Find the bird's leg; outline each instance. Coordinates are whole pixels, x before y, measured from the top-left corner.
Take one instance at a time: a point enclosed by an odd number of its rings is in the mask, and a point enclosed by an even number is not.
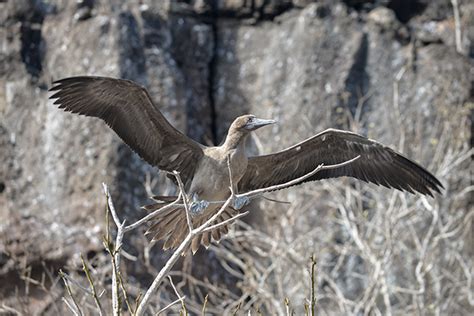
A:
[[[205,200],[199,200],[198,197],[197,193],[194,193],[192,196],[192,201],[190,207],[191,216],[194,217],[194,216],[201,215],[208,206],[209,206],[209,202]]]
[[[234,209],[239,210],[246,205],[249,204],[250,200],[248,197],[244,196],[242,197],[235,197],[233,201],[233,205],[232,205]]]
[[[243,197],[239,197],[234,195],[234,198],[232,202],[232,207],[237,210],[239,210],[246,205],[249,204],[250,200],[249,198],[245,196]],[[234,194],[238,194],[238,188],[236,184],[232,183],[233,189]]]

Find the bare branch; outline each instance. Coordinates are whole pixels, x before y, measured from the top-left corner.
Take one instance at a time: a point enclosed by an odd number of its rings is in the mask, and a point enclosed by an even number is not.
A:
[[[456,50],[459,54],[463,54],[462,37],[461,31],[460,16],[458,0],[451,0],[451,3],[453,8],[455,27],[455,38]]]
[[[60,277],[62,278],[65,285],[67,291],[74,305],[74,307],[70,305],[68,301],[64,298],[64,300],[66,304],[76,316],[83,316],[83,313],[76,300],[69,285],[68,281],[64,276],[64,274],[62,270],[60,270],[59,273]]]
[[[183,183],[179,175],[179,172],[173,170],[173,174],[175,177],[179,186],[180,194],[182,197],[185,210],[187,223],[190,232],[191,230],[192,232],[193,227],[190,214],[188,197],[187,197]]]
[[[88,295],[92,295],[92,292],[88,289],[86,288],[77,281],[75,280],[66,273],[64,272],[60,272],[60,277],[65,279],[73,284],[79,289],[81,290]]]
[[[326,170],[339,168],[349,164],[361,157],[357,156],[342,163],[337,164],[333,165],[328,165],[326,166],[322,164],[309,173],[305,174],[305,175],[285,183],[264,188],[251,191],[241,194],[235,195],[238,197],[249,197],[249,198],[257,196],[267,192],[279,190],[295,185],[308,178],[323,170]]]
[[[203,232],[204,229],[206,228],[220,216],[230,204],[234,197],[233,193],[233,189],[231,189],[231,194],[226,201],[217,212],[204,223],[200,226],[196,228],[191,230],[185,238],[172,255],[165,265],[160,271],[146,292],[144,296],[137,309],[136,315],[139,316],[143,315],[146,307],[152,295],[168,273],[177,261],[183,252],[188,248],[192,241],[194,237]],[[228,159],[228,168],[230,172],[230,164]],[[232,178],[230,174],[230,178],[231,186],[232,188]],[[180,194],[184,195],[185,193],[180,189]],[[179,173],[175,175],[179,178]]]
[[[76,316],[80,316],[80,314],[78,313],[76,308],[72,305],[71,304],[65,297],[62,297],[63,302],[64,302],[71,312]]]
[[[0,308],[0,313],[3,313],[8,314],[8,313],[16,315],[23,315],[22,313],[12,307],[8,306],[4,303],[3,302]],[[69,302],[65,303],[68,304],[68,303]]]
[[[179,205],[178,202],[180,201],[181,197],[181,193],[180,193],[177,198],[176,200],[169,204],[168,204],[161,208],[147,215],[134,223],[127,226],[123,229],[124,233],[134,229],[145,223],[157,215],[164,212],[164,211],[168,210],[173,207]]]
[[[96,290],[90,271],[82,255],[81,254],[81,259],[83,267],[83,269],[85,273],[90,285],[90,289],[92,296],[93,297],[98,310],[100,316],[104,315],[103,314],[103,310],[98,296]]]
[[[177,297],[180,298],[184,297],[185,296],[181,296],[178,291],[172,280],[171,276],[168,276],[168,278],[173,289]],[[185,315],[187,314],[187,310],[183,299],[181,299],[181,303],[183,311],[184,311]]]
[[[173,173],[177,179],[180,192],[177,200],[172,203],[176,206],[180,198],[183,198],[189,227],[190,231],[182,242],[159,272],[139,303],[136,311],[136,315],[140,316],[144,314],[151,297],[166,276],[179,258],[190,245],[194,237],[204,232],[210,231],[232,222],[241,217],[246,215],[247,211],[224,221],[213,225],[213,224],[230,204],[235,197],[255,197],[269,191],[278,190],[294,185],[312,176],[322,170],[332,169],[341,167],[354,161],[360,157],[358,156],[343,163],[328,166],[320,165],[308,174],[286,183],[252,191],[239,195],[235,195],[234,190],[235,186],[232,180],[232,173],[229,156],[227,160],[229,174],[230,190],[230,195],[217,212],[201,225],[196,228],[192,228],[189,210],[187,206],[186,195],[184,191],[184,186],[177,172]],[[104,183],[104,190],[108,199],[109,208],[115,223],[118,229],[115,248],[113,254],[114,275],[113,279],[116,283],[113,284],[113,301],[114,311],[118,311],[118,297],[117,276],[119,272],[120,248],[124,232],[136,228],[154,215],[166,208],[170,208],[170,204],[160,209],[140,220],[126,227],[120,221],[113,206],[107,186]]]
[[[183,301],[186,297],[187,296],[183,296],[181,297],[180,297],[174,301],[167,305],[163,308],[157,312],[157,316],[158,315],[164,312],[170,308],[174,305],[178,303]]]
[[[103,189],[107,199],[107,204],[112,215],[114,221],[117,227],[121,226],[121,224],[116,212],[109,190],[106,184],[104,183],[102,183]]]
[[[111,256],[112,266],[112,300],[113,314],[116,316],[120,315],[119,288],[119,281],[120,259],[120,251],[124,234],[123,230],[125,225],[125,220],[121,223],[116,212],[109,190],[106,184],[102,183],[105,194],[107,198],[107,203],[108,209],[111,213],[116,226],[117,226],[117,234],[115,244],[113,247],[109,244],[107,249]]]
[[[206,232],[212,231],[216,229],[226,225],[233,222],[239,218],[244,216],[248,214],[249,212],[250,211],[246,211],[242,213],[240,213],[230,218],[219,223],[208,227],[202,230],[203,233]]]
[[[153,282],[148,289],[145,294],[137,309],[136,315],[140,316],[144,314],[146,307],[151,297],[163,280],[182,254],[189,246],[193,238],[198,234],[202,232],[202,230],[208,226],[220,216],[225,209],[230,203],[233,198],[231,195],[218,212],[202,225],[190,231],[183,241],[174,252],[163,267],[155,278]]]

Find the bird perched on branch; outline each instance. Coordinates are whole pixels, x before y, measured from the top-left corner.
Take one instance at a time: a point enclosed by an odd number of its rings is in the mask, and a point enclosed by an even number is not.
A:
[[[282,151],[262,156],[248,157],[245,150],[245,141],[251,132],[276,122],[272,120],[259,119],[253,115],[243,115],[234,120],[222,145],[215,147],[208,147],[198,143],[187,137],[173,127],[160,112],[145,89],[132,81],[101,77],[81,76],[55,81],[50,91],[56,91],[51,97],[60,108],[73,113],[100,118],[134,151],[150,164],[168,172],[177,171],[192,202],[190,211],[193,225],[200,225],[216,213],[220,206],[209,202],[226,200],[229,195],[229,167],[235,190],[241,193],[288,182],[311,172],[320,164],[329,165],[339,164],[359,156],[357,160],[336,169],[323,170],[297,184],[310,181],[346,176],[412,193],[416,192],[432,196],[432,191],[440,193],[442,185],[438,179],[418,164],[384,145],[352,132],[330,129],[324,131]],[[155,240],[164,240],[164,249],[177,247],[188,233],[186,214],[182,206],[177,206],[154,217],[148,232]],[[193,253],[202,245],[209,246],[211,238],[217,241],[229,230],[225,224],[210,232],[202,233],[193,239],[191,246]],[[218,222],[232,218],[247,201],[237,200],[222,213]],[[157,198],[158,202],[144,207],[152,212],[177,198]]]

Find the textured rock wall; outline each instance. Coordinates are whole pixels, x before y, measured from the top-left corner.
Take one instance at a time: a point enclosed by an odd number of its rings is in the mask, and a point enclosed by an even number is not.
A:
[[[101,250],[100,234],[104,215],[101,182],[111,183],[119,211],[131,218],[139,216],[138,206],[144,203],[147,195],[143,183],[151,178],[155,192],[168,193],[174,190],[154,169],[143,162],[118,140],[116,136],[100,122],[71,115],[59,111],[47,101],[47,90],[52,80],[74,75],[99,75],[128,78],[144,84],[172,124],[195,139],[207,144],[220,143],[229,124],[236,115],[249,113],[278,119],[281,125],[259,132],[250,145],[250,151],[268,152],[282,148],[328,127],[351,128],[398,148],[428,166],[442,128],[416,130],[415,126],[425,126],[451,118],[448,109],[462,106],[472,98],[473,58],[472,30],[473,4],[461,0],[462,48],[456,52],[454,37],[455,27],[450,1],[311,1],[307,0],[237,1],[67,1],[13,0],[0,3],[2,45],[0,53],[0,231],[0,280],[22,283],[16,275],[21,266],[38,265],[43,260],[55,267],[70,264],[78,253],[96,252]],[[402,127],[410,139],[419,139],[419,148],[397,137]],[[280,194],[290,200],[295,199],[296,191]],[[9,297],[9,288],[0,288],[0,296]]]

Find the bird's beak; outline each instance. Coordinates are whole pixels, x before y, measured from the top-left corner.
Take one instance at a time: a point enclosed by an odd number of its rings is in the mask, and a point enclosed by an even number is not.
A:
[[[269,120],[263,119],[255,118],[246,124],[245,128],[249,130],[255,130],[264,126],[274,124],[277,122],[274,120]]]

